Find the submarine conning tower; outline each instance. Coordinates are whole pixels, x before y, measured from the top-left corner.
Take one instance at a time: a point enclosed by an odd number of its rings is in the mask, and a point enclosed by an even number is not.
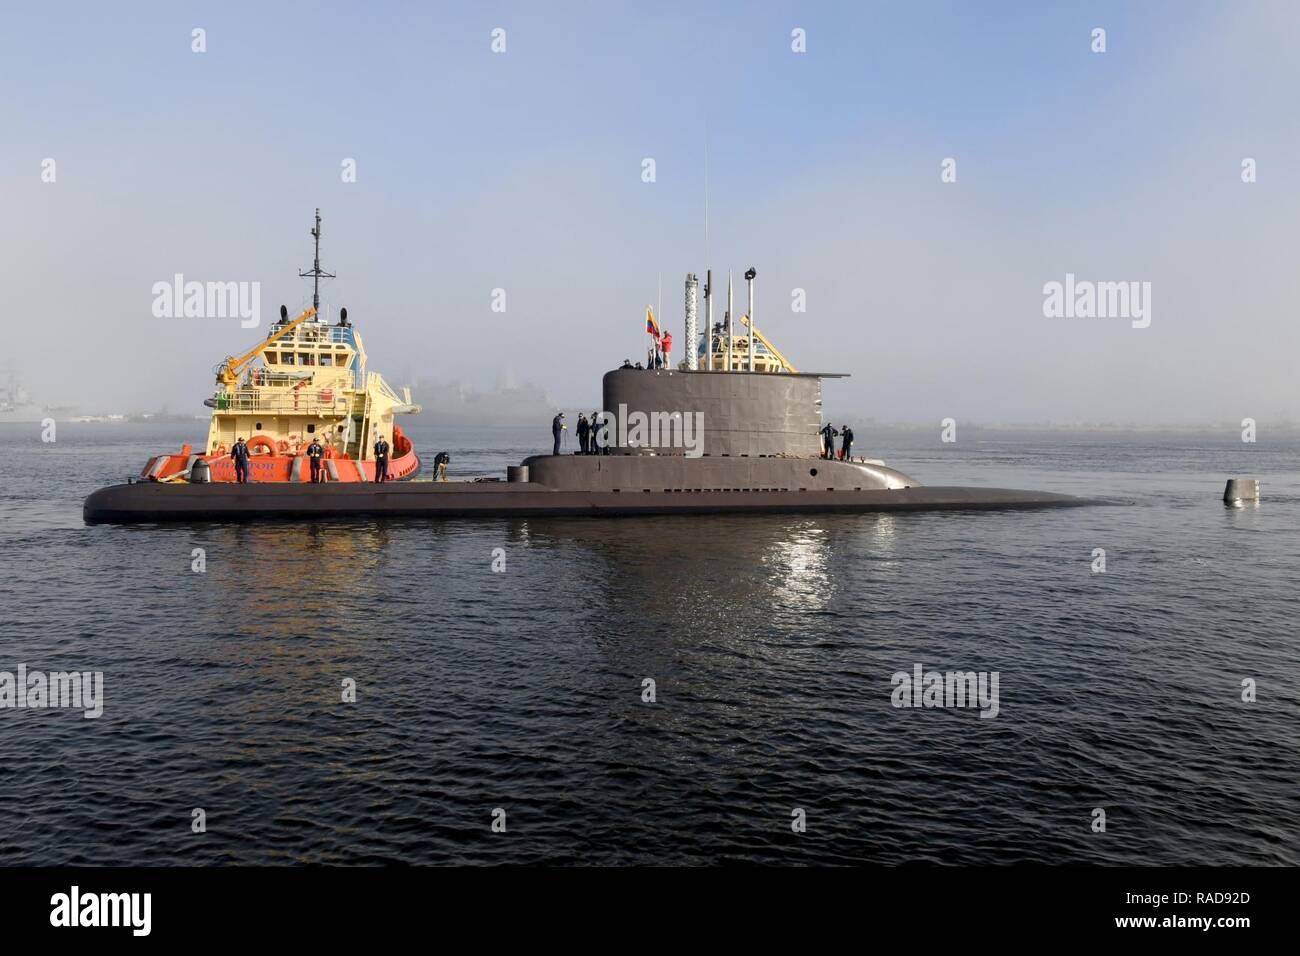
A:
[[[805,373],[725,372],[673,370],[616,369],[603,375],[603,412],[616,418],[619,428],[610,430],[610,446],[615,452],[641,454],[682,454],[681,433],[686,430],[682,421],[689,415],[692,428],[698,423],[698,453],[705,456],[754,457],[784,456],[817,457],[820,452],[818,431],[821,427],[822,377],[841,377]],[[643,438],[635,433],[636,413],[644,414],[648,420]]]
[[[662,332],[651,307],[646,308],[646,330],[654,339],[654,362],[644,369],[625,364],[605,374],[602,381],[603,454],[533,456],[508,471],[509,482],[530,481],[553,489],[653,493],[853,491],[903,489],[919,483],[875,460],[823,459],[821,437],[822,379],[848,377],[840,374],[799,372],[757,327],[755,320],[754,268],[745,271],[749,308],[739,321],[746,331],[737,339],[732,282],[729,274],[725,323],[713,323],[712,269],[705,274],[705,334],[698,332],[698,277],[688,273],[685,284],[685,361],[675,369],[670,360],[669,334]]]
[[[610,453],[601,455],[540,455],[527,458],[511,480],[528,480],[551,488],[635,492],[783,491],[895,489],[916,486],[920,483],[877,462],[830,460],[820,457],[822,379],[830,374],[619,368],[603,375],[603,414],[607,419]]]

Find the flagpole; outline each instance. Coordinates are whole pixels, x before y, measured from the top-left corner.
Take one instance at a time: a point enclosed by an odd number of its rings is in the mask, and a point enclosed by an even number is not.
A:
[[[730,269],[728,273],[727,318],[728,327],[727,338],[726,371],[733,371],[732,357],[734,337],[734,314],[732,274]]]
[[[651,335],[654,346],[650,353],[650,357],[648,361],[647,368],[654,368],[654,363],[653,358],[659,354],[659,319],[655,314],[652,306],[647,305],[646,314],[647,312],[647,334]]]

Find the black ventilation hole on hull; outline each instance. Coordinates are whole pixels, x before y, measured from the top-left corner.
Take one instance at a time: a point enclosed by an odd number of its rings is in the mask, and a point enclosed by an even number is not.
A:
[[[815,468],[811,468],[810,471],[810,475],[815,477],[818,473],[818,470]]]

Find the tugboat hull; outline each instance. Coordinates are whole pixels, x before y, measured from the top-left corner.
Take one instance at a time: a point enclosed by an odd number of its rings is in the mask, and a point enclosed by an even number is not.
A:
[[[910,487],[894,489],[773,491],[743,490],[702,492],[557,490],[534,482],[438,482],[418,481],[381,485],[353,483],[323,484],[167,484],[140,482],[106,487],[91,494],[83,504],[86,523],[106,523],[348,518],[360,516],[425,517],[507,517],[553,515],[603,516],[729,513],[889,512],[902,511],[1034,509],[1094,504],[1088,499],[1052,493],[999,489],[955,487]]]
[[[188,478],[191,466],[197,461],[206,461],[209,469],[209,482],[235,483],[237,474],[229,456],[197,455],[185,451],[179,454],[163,454],[150,459],[140,474],[142,480],[163,482]],[[310,483],[310,464],[305,454],[291,455],[258,455],[249,460],[249,474],[252,482],[293,482]],[[363,461],[331,457],[321,463],[326,482],[374,482],[377,467],[373,460]],[[389,465],[388,478],[395,481],[409,480],[419,474],[421,463],[410,442],[402,437],[399,428],[393,427],[404,450],[393,457]]]

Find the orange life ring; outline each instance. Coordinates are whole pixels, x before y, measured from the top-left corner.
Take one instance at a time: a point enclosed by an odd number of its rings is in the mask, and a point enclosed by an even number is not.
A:
[[[276,444],[277,451],[282,454],[288,451],[289,446],[287,442],[283,440],[279,440]]]
[[[228,450],[224,444],[219,444],[214,452],[217,457],[222,457],[226,455]]]
[[[275,441],[269,437],[264,435],[257,435],[248,439],[246,443],[248,449],[251,454],[255,448],[262,447],[267,449],[268,454],[275,455],[277,450]]]

